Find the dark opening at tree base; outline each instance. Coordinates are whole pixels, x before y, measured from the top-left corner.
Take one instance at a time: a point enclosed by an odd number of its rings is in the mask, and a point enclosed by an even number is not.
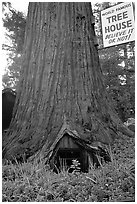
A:
[[[75,170],[85,171],[84,170],[84,165],[82,159],[82,154],[80,150],[81,149],[59,149],[57,153],[57,158],[56,163],[57,161],[57,167],[59,170],[63,170],[64,169],[68,171],[70,173],[71,173]],[[73,161],[76,161],[74,165]]]

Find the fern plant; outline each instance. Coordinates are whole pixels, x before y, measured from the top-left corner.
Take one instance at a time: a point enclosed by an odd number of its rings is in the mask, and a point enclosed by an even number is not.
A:
[[[72,165],[69,167],[74,170],[72,171],[74,172],[80,172],[81,168],[80,167],[80,163],[77,159],[73,159],[72,161]]]

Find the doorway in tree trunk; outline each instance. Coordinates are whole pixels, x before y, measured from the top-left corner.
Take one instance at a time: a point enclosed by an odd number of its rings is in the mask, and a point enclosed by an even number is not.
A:
[[[79,163],[81,164],[77,167],[80,167],[80,170],[84,169],[82,168],[83,166],[82,158],[81,155],[82,157],[80,150],[78,149],[59,149],[58,153],[57,154],[57,165],[59,169],[64,169],[68,170],[69,173],[72,173],[74,169],[72,168],[73,160],[77,160],[78,164]]]
[[[55,172],[56,170],[56,169],[60,171],[64,169],[68,171],[70,173],[72,173],[74,169],[80,168],[80,171],[84,172],[88,172],[88,155],[86,151],[79,145],[67,134],[65,134],[61,140],[59,142],[57,146],[57,150],[56,155],[54,161],[55,167],[56,165]],[[73,160],[75,160],[77,161],[75,167],[75,168],[72,168],[73,162]],[[79,166],[78,164],[79,162]]]

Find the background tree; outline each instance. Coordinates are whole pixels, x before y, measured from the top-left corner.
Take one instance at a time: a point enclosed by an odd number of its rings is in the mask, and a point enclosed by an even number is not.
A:
[[[130,117],[134,117],[135,113],[135,85],[134,81],[135,73],[134,69],[135,69],[134,63],[134,59],[132,57],[128,58],[128,56],[125,60],[124,52],[122,52],[123,48],[126,45],[118,45],[120,46],[116,47],[106,50],[106,54],[109,55],[104,59],[100,60],[102,65],[103,73],[104,71],[105,81],[106,87],[110,97],[111,97],[114,103],[115,108],[123,122],[127,120]],[[124,62],[129,61],[128,65]]]
[[[13,89],[17,90],[17,86],[20,74],[21,64],[21,57],[23,49],[24,40],[25,32],[26,20],[26,16],[21,12],[17,11],[13,8],[11,3],[7,2],[3,2],[2,4],[3,12],[3,25],[6,29],[5,38],[7,39],[6,43],[3,44],[3,50],[5,50],[8,54],[8,68],[6,72],[2,77],[3,86],[4,88],[9,87],[10,87]]]
[[[94,14],[96,18],[96,24],[95,29],[99,44],[98,49],[99,47],[99,53],[100,61],[104,76],[106,89],[113,102],[115,109],[124,123],[129,117],[135,117],[135,63],[135,42],[132,42],[103,49],[103,40],[102,36],[101,19],[100,11],[116,4],[120,3],[121,2],[115,3],[117,2],[106,2],[102,3],[96,3],[94,7]]]
[[[10,159],[14,156],[19,157],[25,154],[29,156],[33,155],[39,150],[44,153],[49,146],[51,141],[56,137],[63,126],[84,135],[83,139],[89,142],[98,141],[108,144],[112,142],[115,135],[120,131],[133,137],[133,133],[126,128],[116,114],[112,107],[111,103],[108,98],[102,78],[102,73],[99,62],[98,54],[95,42],[94,22],[90,3],[46,3],[29,3],[24,49],[22,65],[22,70],[19,87],[17,95],[13,118],[9,131],[6,136],[3,145],[3,157]]]

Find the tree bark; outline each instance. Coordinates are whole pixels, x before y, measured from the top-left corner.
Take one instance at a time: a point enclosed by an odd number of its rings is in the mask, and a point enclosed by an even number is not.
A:
[[[63,126],[77,132],[82,135],[83,139],[90,142],[99,141],[106,144],[110,144],[119,130],[133,137],[133,133],[124,126],[113,109],[104,87],[101,68],[99,63],[99,59],[95,39],[94,25],[91,6],[91,3],[65,2],[44,2],[36,3],[30,3],[28,11],[26,31],[22,64],[22,72],[14,110],[13,119],[10,126],[10,129],[3,144],[3,154],[4,158],[18,157],[24,154],[30,156],[34,154],[38,151],[44,152],[46,148],[48,149],[53,142]]]

